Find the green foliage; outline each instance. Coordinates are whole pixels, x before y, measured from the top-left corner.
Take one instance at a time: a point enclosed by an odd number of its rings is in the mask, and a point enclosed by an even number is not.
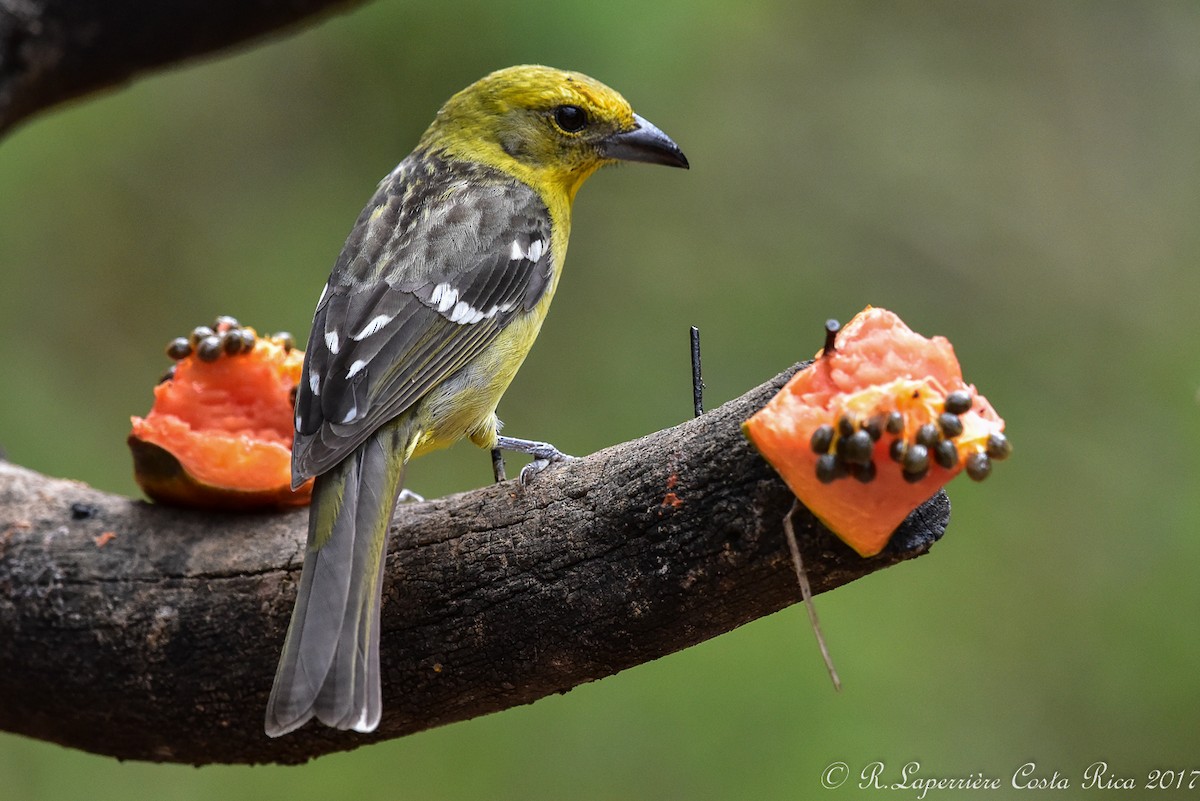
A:
[[[215,798],[802,798],[818,793],[826,764],[921,761],[926,775],[1009,775],[1027,760],[1076,778],[1096,759],[1137,777],[1152,767],[1193,768],[1200,650],[1192,622],[1200,591],[1189,570],[1200,556],[1196,494],[1198,288],[1200,7],[1190,3],[693,3],[425,4],[382,0],[297,36],[167,74],[39,118],[0,144],[0,438],[11,461],[133,495],[125,438],[129,415],[146,412],[168,339],[222,312],[262,329],[306,333],[313,304],[355,214],[451,93],[496,67],[532,60],[585,71],[616,88],[682,146],[694,166],[689,173],[628,167],[594,177],[580,194],[567,273],[542,336],[500,409],[509,431],[583,453],[677,422],[690,414],[687,326],[701,326],[709,405],[735,396],[820,347],[826,317],[847,319],[867,303],[892,308],[920,333],[950,336],[967,373],[1007,419],[1016,453],[983,484],[954,483],[952,528],[930,556],[817,599],[825,631],[847,689],[832,693],[800,610],[789,610],[705,645],[532,706],[289,769],[129,766],[8,736],[0,738],[0,799]],[[411,486],[429,496],[486,483],[488,458],[465,444],[412,466]],[[852,781],[830,797],[859,797]]]

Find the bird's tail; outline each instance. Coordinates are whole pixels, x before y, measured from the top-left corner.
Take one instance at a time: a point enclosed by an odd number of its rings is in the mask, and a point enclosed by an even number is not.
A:
[[[381,689],[379,659],[379,621],[381,602],[381,581],[388,528],[402,483],[411,425],[403,420],[385,425],[333,469],[316,477],[310,513],[308,541],[298,593],[267,707],[265,733],[273,738],[291,732],[313,717],[331,727],[368,732],[377,727],[381,712]]]

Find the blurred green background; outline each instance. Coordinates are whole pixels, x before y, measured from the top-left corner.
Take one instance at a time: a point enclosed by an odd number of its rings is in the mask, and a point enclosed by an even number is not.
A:
[[[582,70],[616,87],[688,152],[691,173],[631,166],[598,174],[579,196],[567,275],[541,338],[499,411],[513,434],[546,438],[578,455],[661,428],[690,415],[687,326],[701,326],[709,405],[730,399],[819,348],[824,318],[847,319],[867,303],[893,308],[919,332],[950,336],[968,374],[1007,419],[1016,454],[984,484],[954,483],[952,527],[931,555],[817,599],[846,690],[832,692],[800,609],[790,609],[695,648],[530,706],[290,768],[128,765],[8,735],[0,735],[0,799],[688,799],[863,797],[853,776],[877,759],[895,781],[904,762],[919,760],[923,777],[1009,776],[1029,760],[1044,777],[1058,770],[1078,791],[1084,768],[1100,759],[1143,784],[1150,768],[1200,769],[1199,517],[1196,505],[1200,315],[1200,4],[1193,2],[693,2],[421,3],[382,0],[287,38],[177,70],[37,118],[0,144],[0,441],[14,463],[135,495],[125,443],[129,415],[147,411],[167,339],[225,312],[264,330],[289,329],[304,338],[315,299],[357,212],[450,94],[493,68],[532,60]],[[465,444],[417,463],[408,478],[426,496],[467,489],[489,481],[488,458]],[[839,791],[821,790],[822,770],[842,760],[854,774]]]

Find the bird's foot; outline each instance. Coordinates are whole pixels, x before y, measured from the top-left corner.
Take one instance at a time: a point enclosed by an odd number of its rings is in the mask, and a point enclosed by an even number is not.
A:
[[[549,443],[502,436],[498,436],[495,447],[492,451],[493,467],[497,482],[505,480],[504,463],[501,451],[514,451],[532,456],[533,460],[521,470],[518,480],[522,486],[526,486],[532,478],[552,464],[568,461],[575,458],[560,451]]]

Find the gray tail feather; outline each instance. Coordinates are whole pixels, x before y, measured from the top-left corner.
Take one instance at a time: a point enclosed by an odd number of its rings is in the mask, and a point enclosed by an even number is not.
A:
[[[305,559],[295,605],[268,704],[265,723],[266,734],[274,738],[296,729],[314,716],[327,726],[364,732],[375,730],[381,716],[381,689],[379,657],[381,581],[388,528],[403,479],[407,426],[394,424],[381,429],[332,470],[316,478]],[[321,532],[322,520],[332,520],[332,532]]]

